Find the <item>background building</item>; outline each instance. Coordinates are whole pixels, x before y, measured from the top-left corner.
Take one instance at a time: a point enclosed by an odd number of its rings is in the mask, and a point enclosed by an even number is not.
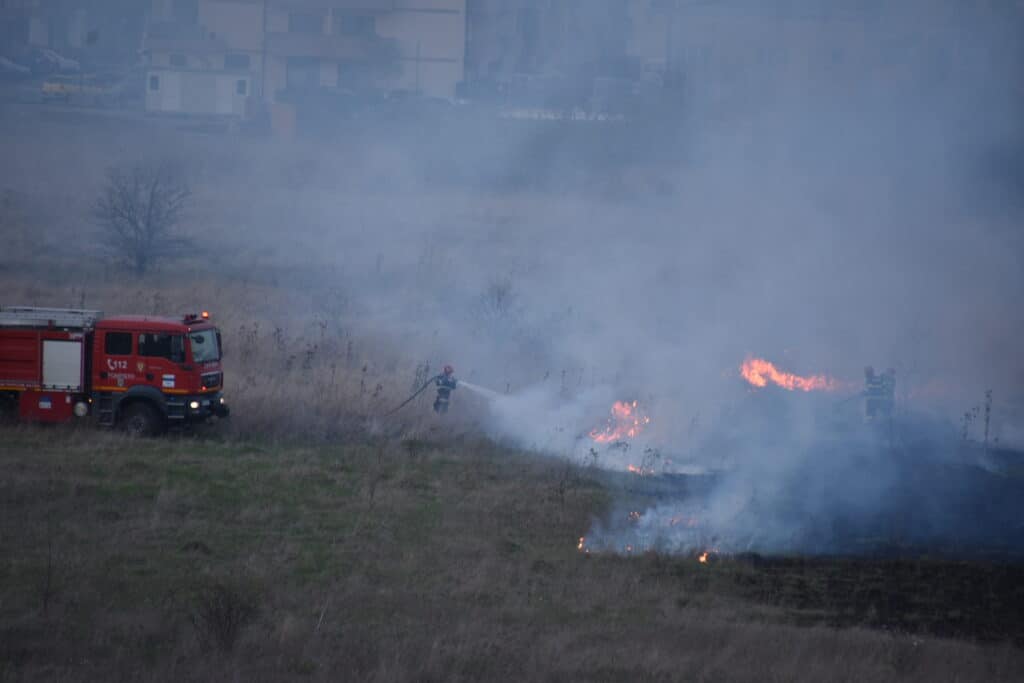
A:
[[[992,0],[982,3],[965,3],[954,0],[910,0],[906,2],[811,0],[608,0],[597,4],[572,0],[469,0],[466,58],[467,94],[541,101],[552,106],[566,100],[577,106],[599,106],[603,100],[641,95],[655,85],[689,99],[736,103],[760,101],[781,89],[794,88],[807,92],[875,85],[918,88],[937,87],[972,63],[976,54],[1005,54],[1005,59],[1019,59],[1007,31],[1006,46],[978,45],[972,38],[972,22],[985,21],[1021,25],[1021,4],[1011,0]],[[992,35],[978,26],[975,35]]]
[[[146,106],[149,111],[242,115],[266,112],[285,117],[327,111],[397,92],[447,99],[496,100],[512,106],[569,112],[631,113],[656,110],[659,104],[749,108],[791,90],[807,93],[871,88],[935,88],[976,68],[976,58],[992,59],[1002,48],[972,43],[970,21],[1020,22],[1020,7],[1010,0],[989,0],[982,11],[951,0],[891,3],[874,0],[831,2],[827,0],[531,0],[255,0],[153,0],[144,43],[149,72],[146,78]],[[46,32],[37,18],[17,24],[26,35],[41,36]],[[0,0],[35,7],[45,0]],[[1011,41],[1007,40],[1005,59],[1018,58]],[[36,16],[36,10],[16,9],[18,17]],[[89,21],[64,18],[79,27]]]
[[[102,2],[86,0],[0,0],[0,56],[23,62],[34,70],[45,71],[49,61],[49,71],[65,70],[61,59],[78,61],[88,66],[97,65],[124,69],[137,63],[146,6],[134,0],[106,0]],[[40,53],[49,49],[52,53]]]
[[[972,36],[972,21],[1020,22],[1021,4],[1002,0],[980,3],[964,3],[951,0],[894,3],[871,0],[856,2],[832,2],[825,0],[636,0],[630,3],[628,52],[641,58],[649,68],[665,71],[668,77],[684,84],[689,94],[715,98],[759,99],[780,89],[797,88],[804,92],[856,89],[864,86],[935,88],[976,65],[976,54],[983,51]],[[991,55],[1011,46],[984,45],[984,51]],[[992,35],[991,31],[978,30],[977,35]],[[1006,59],[1012,59],[1012,50],[1006,50]]]
[[[467,94],[476,97],[498,96],[507,99],[554,108],[589,107],[599,79],[623,79],[637,82],[641,76],[640,64],[627,52],[628,23],[631,0],[610,0],[600,3],[583,3],[571,0],[471,0],[468,4],[468,19],[466,57]]]
[[[463,78],[465,21],[465,0],[409,0],[399,5],[389,0],[154,0],[146,47],[151,64],[147,87],[147,109],[155,111],[242,115],[257,105],[299,104],[334,95],[408,91],[432,97],[452,97]]]

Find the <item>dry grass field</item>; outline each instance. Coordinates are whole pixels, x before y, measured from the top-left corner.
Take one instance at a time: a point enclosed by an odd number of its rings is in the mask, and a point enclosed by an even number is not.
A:
[[[383,417],[440,363],[455,362],[460,378],[511,393],[547,380],[570,395],[621,372],[619,361],[587,364],[551,341],[566,335],[585,352],[595,334],[630,330],[623,367],[647,357],[645,329],[630,311],[689,309],[673,292],[691,292],[690,307],[704,299],[713,264],[735,262],[729,222],[714,223],[715,249],[692,248],[665,269],[644,267],[639,285],[613,266],[625,260],[654,261],[638,238],[635,253],[621,254],[619,227],[675,221],[672,209],[647,198],[627,206],[516,192],[488,194],[428,182],[394,146],[317,149],[315,144],[183,134],[174,122],[94,118],[28,109],[4,111],[1,137],[13,160],[0,180],[0,304],[83,307],[160,316],[208,309],[224,334],[225,393],[234,413],[228,422],[156,440],[135,440],[84,425],[50,428],[0,423],[0,680],[649,681],[1018,681],[1024,678],[1024,565],[947,559],[724,556],[580,553],[576,544],[592,524],[628,509],[632,477],[507,447],[483,438],[484,404],[464,390],[443,421],[431,414],[428,395],[395,417]],[[197,253],[136,278],[95,249],[88,214],[108,165],[145,156],[187,156],[196,200],[185,232],[201,242]],[[728,364],[742,357],[749,341],[730,327],[727,335],[694,341],[692,365],[718,377],[708,354],[724,345]],[[673,360],[717,317],[696,315],[678,342],[662,339]],[[699,376],[674,376],[659,366],[645,374],[704,395]],[[513,306],[486,308],[488,291],[512,282]],[[578,280],[596,289],[574,305],[559,289]],[[676,411],[670,419],[696,425],[698,415]],[[593,259],[573,259],[578,240]]]
[[[611,475],[461,437],[446,441],[352,438],[311,447],[209,434],[143,442],[93,430],[7,426],[2,428],[0,506],[0,680],[408,680],[1015,681],[1024,669],[1024,568],[1008,566],[931,561],[723,558],[588,555],[577,552],[576,539],[592,518],[609,513]]]

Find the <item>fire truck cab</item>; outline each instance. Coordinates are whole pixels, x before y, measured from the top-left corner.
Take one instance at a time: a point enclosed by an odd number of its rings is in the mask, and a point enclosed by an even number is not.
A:
[[[0,397],[21,420],[57,422],[92,416],[100,425],[120,427],[139,435],[157,435],[171,425],[203,421],[213,416],[226,417],[229,412],[224,397],[220,334],[205,312],[176,318],[141,316],[104,317],[101,311],[20,307],[0,307]]]

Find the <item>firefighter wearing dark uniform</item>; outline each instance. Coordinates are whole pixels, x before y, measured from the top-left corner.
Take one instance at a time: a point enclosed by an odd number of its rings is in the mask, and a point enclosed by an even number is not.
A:
[[[437,394],[433,407],[436,413],[441,414],[446,414],[448,410],[451,392],[457,388],[457,381],[453,375],[454,371],[451,365],[446,365],[443,370],[443,373],[436,378]]]
[[[873,368],[869,366],[865,370],[865,416],[869,421],[881,417],[887,417],[891,415],[893,410],[895,394],[895,370],[891,369],[880,375],[876,375]]]

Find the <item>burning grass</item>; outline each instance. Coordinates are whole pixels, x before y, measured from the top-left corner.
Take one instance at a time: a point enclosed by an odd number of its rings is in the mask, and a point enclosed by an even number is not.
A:
[[[651,418],[643,413],[638,406],[638,401],[629,402],[619,401],[614,403],[603,427],[590,431],[589,436],[596,444],[611,444],[638,437],[646,426],[651,423]]]
[[[669,680],[1016,680],[1024,662],[1024,624],[1022,567],[934,561],[810,560],[716,556],[612,555],[579,553],[579,530],[612,505],[607,483],[593,472],[466,438],[452,441],[345,440],[333,445],[307,446],[178,438],[138,442],[100,431],[6,427],[0,464],[7,475],[0,491],[0,676],[15,678],[180,680],[184,678],[422,680],[532,679]]]
[[[833,391],[839,388],[839,383],[834,379],[825,375],[818,375],[802,376],[781,370],[771,362],[760,358],[747,358],[743,363],[740,370],[741,375],[751,386],[759,388],[767,387],[769,383],[790,391],[796,390],[805,392],[818,391]]]

